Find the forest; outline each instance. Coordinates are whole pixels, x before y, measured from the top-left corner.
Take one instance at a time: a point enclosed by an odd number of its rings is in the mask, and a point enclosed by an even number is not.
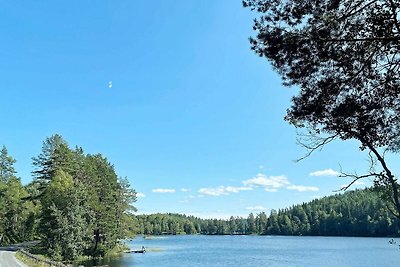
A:
[[[229,220],[215,219],[204,219],[178,214],[162,214],[140,215],[135,214],[136,210],[132,205],[136,200],[136,192],[130,187],[127,178],[118,177],[112,164],[102,154],[86,154],[81,147],[70,148],[67,142],[59,135],[54,135],[44,140],[41,153],[33,159],[33,181],[24,186],[17,175],[14,165],[16,161],[8,152],[6,147],[2,148],[0,154],[0,244],[4,245],[31,240],[40,240],[41,253],[53,259],[63,261],[72,261],[83,256],[96,258],[106,255],[111,251],[122,250],[120,241],[138,235],[200,234],[207,235],[299,235],[322,236],[398,236],[400,228],[399,221],[386,207],[386,202],[379,195],[379,188],[350,191],[344,193],[325,197],[279,210],[273,210],[267,215],[264,211],[257,214],[250,213],[247,218],[231,216]]]
[[[60,135],[53,135],[44,141],[41,153],[33,159],[33,181],[26,185],[22,185],[20,178],[16,176],[15,164],[16,160],[8,154],[6,147],[2,148],[0,155],[0,244],[4,245],[31,240],[40,240],[41,253],[56,260],[69,261],[84,256],[96,257],[103,256],[120,245],[120,240],[133,235],[131,228],[132,222],[128,213],[136,209],[131,205],[136,199],[136,192],[130,187],[126,178],[118,177],[112,164],[101,154],[86,154],[80,146],[72,150]]]
[[[371,237],[398,236],[400,228],[399,220],[389,212],[384,201],[379,196],[375,189],[365,189],[352,191],[325,197],[277,211],[273,209],[269,215],[263,212],[256,214],[250,213],[247,218],[231,216],[229,220],[215,219],[202,219],[190,216],[175,214],[157,214],[132,216],[136,226],[134,231],[138,234],[150,235],[173,234],[193,234],[216,235],[304,235],[315,236],[366,236]]]

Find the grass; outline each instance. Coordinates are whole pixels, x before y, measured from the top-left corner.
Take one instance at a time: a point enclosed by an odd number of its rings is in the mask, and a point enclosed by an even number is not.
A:
[[[21,252],[17,252],[16,254],[16,258],[30,267],[49,267],[49,265],[45,263],[37,261],[28,257],[22,253]],[[104,258],[111,258],[119,256],[127,250],[130,248],[125,244],[121,243],[119,244],[118,244],[105,255]],[[39,258],[44,260],[48,259],[47,257],[43,255],[45,251],[44,247],[39,244],[30,250],[30,252]],[[75,262],[82,262],[90,260],[91,258],[87,256],[80,256],[79,258],[74,261]],[[151,251],[162,251],[155,248],[154,250],[148,250]]]
[[[42,263],[43,262],[38,262],[26,256],[20,252],[18,251],[16,254],[16,258],[25,264],[30,267],[48,267],[48,264]]]
[[[112,249],[106,253],[105,257],[113,257],[118,256],[125,252],[125,251],[129,249],[129,248],[126,244],[120,243],[119,243]]]

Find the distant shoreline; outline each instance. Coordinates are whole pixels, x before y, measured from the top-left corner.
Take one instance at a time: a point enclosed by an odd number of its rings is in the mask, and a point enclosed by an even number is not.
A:
[[[339,235],[271,235],[249,234],[161,234],[159,235],[147,235],[149,236],[142,235],[138,235],[133,238],[126,240],[132,240],[136,238],[142,238],[151,240],[153,238],[163,237],[174,236],[251,236],[272,237],[341,237],[368,238],[400,238],[400,235],[396,236],[355,236],[347,235],[349,236]]]

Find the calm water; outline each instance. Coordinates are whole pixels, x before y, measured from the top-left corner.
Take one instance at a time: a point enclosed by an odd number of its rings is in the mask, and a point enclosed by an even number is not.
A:
[[[397,245],[388,244],[389,238],[356,238],[334,237],[295,237],[261,236],[168,236],[166,237],[156,237],[152,239],[146,239],[138,237],[126,243],[132,248],[139,249],[144,246],[150,250],[155,250],[142,254],[127,254],[122,257],[106,262],[110,267],[138,266],[168,266],[172,267],[183,266],[262,266],[322,266],[326,267],[361,266],[400,266],[400,239],[396,239]]]

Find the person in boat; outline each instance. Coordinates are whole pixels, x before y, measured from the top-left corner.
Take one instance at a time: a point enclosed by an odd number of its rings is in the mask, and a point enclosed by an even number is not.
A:
[[[144,246],[142,246],[142,252],[145,252],[146,250]]]

